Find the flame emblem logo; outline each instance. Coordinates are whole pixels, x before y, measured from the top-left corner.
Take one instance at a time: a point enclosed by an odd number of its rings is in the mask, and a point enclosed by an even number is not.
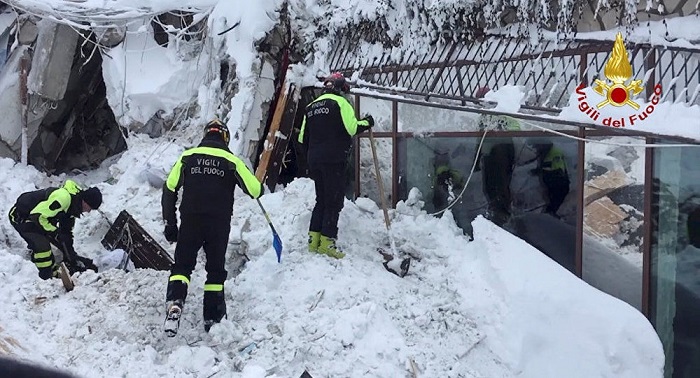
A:
[[[604,74],[608,81],[603,81],[596,78],[593,90],[600,95],[607,98],[596,106],[599,109],[609,104],[619,107],[628,105],[638,111],[639,105],[630,98],[641,93],[643,89],[642,80],[633,80],[626,84],[625,83],[633,76],[632,67],[629,61],[627,51],[624,45],[622,34],[618,33],[616,37],[611,55],[604,68]]]

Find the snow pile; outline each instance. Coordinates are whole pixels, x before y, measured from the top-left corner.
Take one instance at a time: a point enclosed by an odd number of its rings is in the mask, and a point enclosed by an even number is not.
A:
[[[307,368],[313,376],[404,376],[409,372],[427,377],[480,376],[654,377],[663,376],[663,349],[649,321],[631,307],[585,284],[530,246],[480,217],[474,222],[475,240],[468,243],[449,211],[440,219],[425,214],[417,190],[393,212],[392,227],[399,249],[414,256],[410,275],[401,279],[385,271],[376,248],[385,247],[388,240],[380,208],[368,198],[346,203],[340,218],[339,244],[347,253],[346,259],[334,260],[306,252],[306,236],[313,200],[313,183],[300,178],[283,190],[261,198],[285,244],[282,263],[278,265],[271,244],[271,233],[256,203],[238,191],[232,224],[228,271],[238,271],[238,252],[243,244],[250,260],[237,277],[230,276],[225,285],[229,318],[205,334],[201,318],[203,258],[193,276],[180,334],[171,340],[162,333],[167,273],[140,269],[129,273],[113,268],[120,251],[106,251],[99,243],[110,225],[97,211],[85,215],[76,223],[76,251],[98,261],[102,271],[75,275],[76,289],[66,294],[57,280],[41,281],[26,254],[25,245],[6,220],[0,221],[0,276],[4,277],[0,290],[0,338],[18,340],[8,348],[13,356],[65,369],[81,376],[147,377],[166,376],[295,377]],[[218,58],[235,60],[238,92],[230,101],[228,125],[234,133],[246,126],[260,74],[255,44],[275,24],[280,1],[267,0],[243,7],[233,2],[153,0],[145,1],[120,0],[112,5],[123,14],[138,10],[145,13],[174,8],[209,6],[212,35],[241,22],[239,26],[186,55],[176,43],[164,48],[154,44],[147,24],[130,24],[125,43],[105,53],[103,67],[110,105],[122,122],[146,122],[158,111],[177,119],[179,109],[196,100],[201,112],[191,120],[192,130],[174,130],[165,137],[129,136],[129,150],[92,172],[72,178],[86,185],[97,185],[104,193],[103,213],[112,220],[125,209],[171,254],[175,247],[163,239],[159,183],[183,149],[199,141],[200,121],[219,114]],[[300,22],[331,17],[334,24],[378,16],[377,3],[343,0],[331,2],[335,9],[312,2],[291,2],[289,11],[297,16],[294,30],[309,37],[317,30],[313,22]],[[4,158],[0,161],[0,213],[5,214],[22,192],[61,183],[67,176],[49,177]],[[64,10],[82,3],[54,0],[22,0],[33,9]],[[323,53],[331,41],[320,39],[314,68],[323,68]],[[499,106],[518,109],[507,101],[519,95],[512,91],[499,94]],[[233,151],[241,151],[246,140],[233,141]],[[105,1],[89,0],[83,5],[104,7]],[[419,17],[410,20],[410,27],[420,28]]]
[[[179,55],[176,42],[165,47],[159,46],[153,38],[151,33],[138,32],[128,35],[124,42],[108,50],[104,56],[102,68],[107,91],[107,98],[119,124],[130,125],[134,122],[144,125],[158,113],[161,117],[171,115],[175,109],[187,103],[199,93],[200,86],[212,82],[214,75],[214,61],[206,50],[202,50],[196,58],[185,60]],[[145,28],[148,24],[144,23],[140,28]]]
[[[650,323],[635,309],[588,286],[530,246],[480,217],[474,222],[475,242],[467,242],[449,213],[438,219],[426,214],[416,190],[408,201],[398,203],[392,227],[399,249],[415,256],[409,276],[402,279],[385,271],[376,247],[386,247],[388,240],[380,208],[368,198],[346,203],[340,218],[339,242],[349,256],[339,261],[306,252],[306,232],[313,202],[313,183],[300,178],[281,191],[261,197],[285,245],[282,263],[278,265],[271,243],[271,233],[257,205],[239,191],[234,208],[229,265],[231,273],[239,235],[247,246],[248,262],[240,275],[225,281],[229,318],[205,334],[201,317],[202,289],[205,277],[201,260],[193,276],[180,334],[171,340],[162,333],[167,272],[139,270],[128,273],[103,265],[99,273],[87,272],[75,276],[76,290],[65,294],[58,280],[40,281],[33,264],[24,257],[24,243],[5,221],[0,222],[6,242],[0,245],[1,304],[0,323],[4,337],[16,339],[19,345],[10,351],[13,356],[65,369],[81,376],[210,376],[218,372],[231,377],[296,377],[306,368],[314,376],[403,376],[415,367],[421,376],[573,376],[662,377],[663,361],[662,347]],[[170,144],[164,149],[157,139],[133,138],[132,148],[100,170],[73,178],[87,184],[111,178],[97,184],[105,194],[103,210],[111,218],[124,208],[171,254],[175,248],[163,240],[159,204],[160,190],[149,185],[141,173],[147,162],[155,167],[173,162],[182,147]],[[2,159],[1,179],[9,183],[0,193],[0,211],[6,214],[20,192],[53,182],[34,170]],[[99,242],[109,226],[96,211],[79,218],[76,227],[76,251],[101,262],[116,252],[104,251]]]

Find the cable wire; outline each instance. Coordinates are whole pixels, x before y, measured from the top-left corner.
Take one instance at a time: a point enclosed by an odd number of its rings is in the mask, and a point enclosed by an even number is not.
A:
[[[700,143],[696,144],[652,144],[646,143],[640,144],[607,142],[599,140],[578,137],[558,131],[541,126],[535,124],[521,119],[517,119],[520,123],[534,127],[543,131],[547,132],[571,139],[588,143],[600,144],[624,147],[658,148],[687,147],[700,147]],[[612,138],[617,136],[608,136]]]

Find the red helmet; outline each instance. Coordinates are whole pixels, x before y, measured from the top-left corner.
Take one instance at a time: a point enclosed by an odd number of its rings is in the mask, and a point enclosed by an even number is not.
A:
[[[350,87],[345,78],[340,72],[334,72],[327,77],[324,81],[324,87],[333,91],[345,93],[349,93]]]

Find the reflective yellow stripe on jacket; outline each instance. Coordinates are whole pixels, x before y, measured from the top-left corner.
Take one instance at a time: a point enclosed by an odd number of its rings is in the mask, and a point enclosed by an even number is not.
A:
[[[247,167],[243,161],[228,151],[219,148],[209,147],[197,147],[184,151],[173,167],[167,178],[166,185],[169,190],[176,192],[182,185],[182,158],[188,156],[195,154],[200,154],[224,158],[234,164],[238,177],[240,177],[245,188],[242,188],[253,198],[259,198],[262,193],[262,186],[255,176]]]
[[[30,211],[30,215],[37,214],[38,216],[38,221],[44,230],[51,232],[58,230],[54,225],[49,222],[49,218],[55,217],[60,212],[68,210],[71,203],[71,195],[67,189],[62,187],[53,191],[46,200],[40,202]]]
[[[320,96],[309,104],[310,105],[318,101],[329,99],[334,101],[338,104],[343,124],[350,137],[356,135],[358,126],[369,126],[368,120],[357,120],[355,113],[353,108],[346,98],[332,93],[327,93]],[[306,114],[303,119],[298,139],[298,143],[303,143],[303,141],[306,125]]]

